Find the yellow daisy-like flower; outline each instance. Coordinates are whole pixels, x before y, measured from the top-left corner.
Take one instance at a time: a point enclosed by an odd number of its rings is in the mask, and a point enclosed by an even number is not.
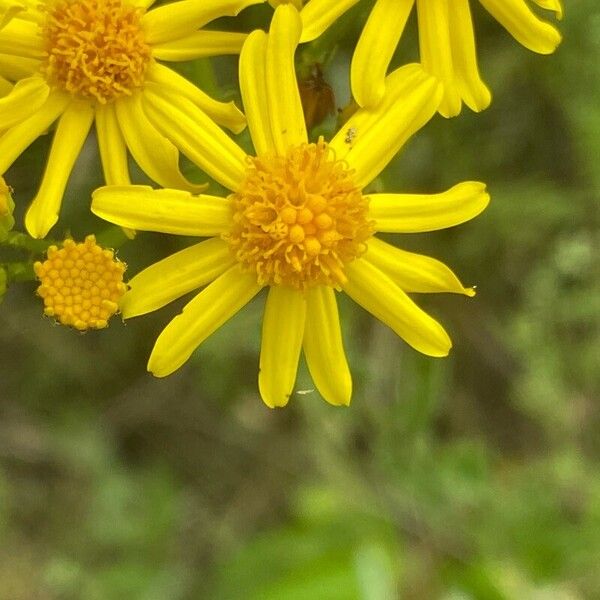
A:
[[[247,156],[223,133],[211,140],[212,158],[201,166],[233,192],[226,198],[141,186],[104,187],[93,193],[92,212],[120,226],[183,235],[210,237],[147,268],[132,279],[120,307],[125,318],[148,313],[193,290],[206,286],[159,335],[147,367],[155,376],[167,376],[184,364],[198,345],[254,297],[264,287],[269,287],[263,322],[259,380],[260,395],[269,407],[285,406],[293,390],[300,353],[303,349],[312,378],[324,398],[334,405],[346,405],[350,401],[352,385],[341,336],[335,292],[341,289],[420,351],[431,356],[446,356],[452,344],[445,330],[410,299],[406,292],[450,292],[473,295],[446,266],[432,258],[402,251],[373,236],[374,232],[419,232],[445,228],[467,221],[482,211],[490,200],[483,184],[469,181],[438,195],[394,194],[366,194],[363,189],[376,177],[407,140],[436,113],[441,97],[441,85],[418,65],[409,65],[389,75],[386,96],[375,110],[358,110],[331,141],[308,142],[294,68],[294,53],[301,34],[301,18],[292,6],[277,7],[269,34],[257,30],[248,37],[240,56],[240,84],[256,156]],[[202,143],[190,120],[181,123],[187,145]]]
[[[71,239],[65,239],[60,249],[56,246],[49,246],[46,261],[34,263],[34,271],[40,282],[37,292],[44,301],[44,314],[56,318],[59,323],[76,328],[81,331],[89,329],[101,329],[108,326],[108,320],[118,311],[118,302],[127,289],[122,279],[127,265],[114,257],[113,251],[103,248],[97,244],[94,235],[88,235],[83,243],[77,243]]]
[[[170,138],[172,124],[167,117],[151,124],[144,106],[153,97],[178,107],[188,103],[203,112],[205,122],[213,120],[239,133],[245,126],[245,118],[233,103],[216,102],[187,80],[159,62],[184,60],[204,56],[239,53],[246,34],[203,30],[204,25],[220,16],[236,14],[245,7],[265,0],[181,0],[148,11],[151,0],[24,0],[28,9],[16,12],[0,31],[0,89],[7,91],[7,80],[18,82],[8,94],[0,98],[0,174],[5,172],[19,155],[54,123],[58,121],[45,173],[40,188],[25,217],[26,228],[34,238],[44,237],[57,220],[66,183],[91,126],[95,123],[105,180],[109,185],[130,183],[127,161],[127,150],[146,174],[160,185],[199,191],[201,187],[190,184],[178,170],[179,153]]]
[[[440,106],[440,113],[447,117],[459,115],[463,100],[473,111],[481,111],[489,106],[491,99],[490,91],[480,77],[477,64],[475,40],[469,0],[376,0],[358,43],[352,60],[351,79],[353,95],[360,106],[375,106],[385,93],[385,76],[392,57],[412,10],[416,7],[418,22],[421,63],[427,71],[437,76],[444,84],[444,97]],[[555,14],[559,20],[563,15],[561,0],[478,0],[482,5],[519,43],[538,54],[551,54],[561,41],[560,33],[549,23],[539,18],[531,8],[534,4]],[[312,41],[359,0],[308,0],[301,11],[303,25],[302,42]],[[296,4],[296,0],[274,0],[278,3],[289,2]]]

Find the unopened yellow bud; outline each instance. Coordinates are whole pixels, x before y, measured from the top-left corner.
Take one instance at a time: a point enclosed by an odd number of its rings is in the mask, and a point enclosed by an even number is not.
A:
[[[55,246],[50,246],[47,251],[47,261],[34,263],[34,270],[40,282],[37,292],[44,301],[44,314],[53,317],[61,324],[71,326],[82,331],[89,329],[99,329],[107,327],[108,321],[118,310],[118,301],[127,289],[122,277],[127,266],[114,257],[113,252],[98,245],[93,235],[88,235],[83,243],[77,243],[70,239],[65,240],[60,249]]]

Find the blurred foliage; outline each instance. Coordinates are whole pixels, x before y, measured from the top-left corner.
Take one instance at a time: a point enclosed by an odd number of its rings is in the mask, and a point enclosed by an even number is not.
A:
[[[477,298],[425,297],[418,300],[447,324],[456,343],[452,358],[442,361],[421,357],[345,298],[340,298],[346,344],[356,386],[351,409],[334,409],[321,401],[303,369],[288,409],[271,412],[262,405],[256,387],[262,297],[205,342],[183,369],[163,381],[145,373],[146,358],[160,329],[184,305],[182,301],[143,318],[84,336],[44,320],[33,282],[10,286],[0,310],[0,600],[76,600],[317,599],[572,600],[600,598],[600,437],[598,346],[600,323],[599,201],[600,177],[600,9],[595,0],[571,3],[563,23],[564,43],[552,58],[530,54],[511,40],[483,11],[476,10],[482,71],[496,94],[491,109],[477,116],[468,112],[450,122],[438,117],[414,138],[373,187],[399,191],[438,191],[466,178],[487,181],[494,200],[484,215],[465,226],[434,234],[391,238],[406,248],[434,255],[454,266],[467,284],[478,283]],[[133,243],[88,213],[90,191],[101,182],[92,142],[72,177],[56,239],[69,231],[79,239],[91,231],[118,247],[132,274],[187,243],[172,237],[141,233]],[[348,104],[347,62],[369,5],[362,1],[323,38],[299,51],[300,66],[319,61],[342,109]],[[49,139],[39,139],[5,176],[15,196],[17,229],[39,178]],[[238,98],[234,58],[183,66],[182,71],[220,99]],[[251,6],[238,20],[224,19],[219,27],[249,29],[267,23],[269,8]],[[396,65],[414,57],[415,36],[411,29],[396,55]],[[337,119],[331,116],[313,134],[333,132]],[[35,255],[36,248],[20,248],[19,257]]]

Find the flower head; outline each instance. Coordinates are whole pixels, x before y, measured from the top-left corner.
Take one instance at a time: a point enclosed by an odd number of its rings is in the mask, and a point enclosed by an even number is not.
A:
[[[444,85],[444,96],[439,110],[445,117],[459,114],[463,101],[473,110],[481,111],[490,104],[491,94],[479,74],[477,63],[475,41],[469,0],[377,0],[360,37],[352,62],[351,79],[354,97],[361,106],[373,106],[381,100],[385,91],[385,76],[395,50],[411,12],[415,9],[418,17],[419,42],[422,65],[429,72],[439,78]],[[562,40],[560,34],[554,26],[537,16],[531,7],[532,3],[555,14],[559,20],[563,14],[561,0],[478,0],[482,5],[519,43],[538,54],[551,54]],[[301,41],[305,42],[316,38],[342,14],[359,0],[309,0],[302,9],[303,31]]]
[[[88,235],[83,243],[77,243],[71,239],[64,240],[60,249],[54,245],[48,248],[46,261],[34,263],[35,273],[40,282],[37,292],[44,301],[44,314],[57,319],[61,324],[73,327],[82,331],[89,329],[99,329],[107,327],[108,321],[118,310],[118,302],[127,289],[122,278],[127,265],[114,257],[113,252],[98,245],[93,235]]]
[[[129,96],[142,87],[151,58],[151,48],[146,42],[141,22],[142,10],[119,0],[59,0],[48,7],[47,18],[41,32],[44,43],[45,57],[42,63],[42,70],[48,82],[75,96],[92,99],[103,105],[122,96]]]
[[[344,352],[335,294],[340,289],[389,326],[414,348],[431,356],[446,356],[452,344],[445,330],[410,299],[406,292],[449,292],[473,295],[446,266],[434,259],[397,249],[372,235],[376,232],[423,232],[453,226],[476,216],[490,200],[482,183],[465,182],[437,195],[397,194],[371,194],[366,189],[408,138],[436,113],[442,93],[439,83],[416,65],[408,65],[388,77],[388,94],[375,110],[359,110],[328,143],[321,139],[314,143],[308,141],[294,69],[294,53],[302,30],[298,12],[292,6],[277,7],[268,35],[258,30],[249,35],[239,59],[242,95],[256,154],[248,157],[221,131],[208,140],[202,136],[196,122],[179,113],[185,146],[192,149],[198,164],[232,192],[227,198],[139,186],[104,187],[94,193],[92,209],[99,216],[125,227],[209,238],[152,265],[134,277],[121,305],[124,318],[148,313],[193,290],[206,286],[160,334],[147,366],[158,377],[167,376],[186,362],[196,347],[265,287],[269,287],[263,322],[259,380],[260,395],[268,406],[285,406],[293,390],[299,356],[303,349],[314,382],[325,399],[336,405],[349,404],[352,391],[351,377]]]
[[[352,175],[343,162],[335,160],[332,152],[322,138],[315,144],[304,144],[290,148],[285,156],[274,155],[251,158],[251,165],[242,184],[231,196],[233,226],[224,236],[235,256],[245,270],[254,272],[260,285],[286,285],[302,291],[319,284],[337,287],[345,283],[344,266],[365,252],[367,240],[373,232],[373,224],[368,217],[368,201],[354,183]]]
[[[10,19],[0,17],[0,53],[5,57],[2,63],[10,67],[6,73],[0,72],[0,85],[7,78],[17,81],[13,89],[0,102],[0,174],[4,173],[29,144],[57,122],[46,170],[39,189],[25,217],[26,229],[35,238],[45,237],[58,218],[63,194],[71,171],[91,127],[95,124],[104,175],[107,184],[126,184],[130,182],[127,154],[131,154],[143,171],[158,184],[197,192],[206,187],[188,182],[179,170],[179,153],[176,142],[178,125],[169,112],[151,123],[148,117],[156,98],[184,111],[201,109],[207,122],[212,120],[238,133],[245,127],[245,118],[233,103],[217,102],[159,61],[177,61],[218,54],[239,53],[246,34],[203,30],[203,26],[217,17],[236,14],[247,6],[265,0],[180,0],[151,9],[152,0],[42,0],[27,4],[27,10],[10,9]]]

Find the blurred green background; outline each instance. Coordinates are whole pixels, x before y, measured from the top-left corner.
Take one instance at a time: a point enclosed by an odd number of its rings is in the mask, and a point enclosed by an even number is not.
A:
[[[413,599],[568,600],[600,598],[600,359],[600,208],[600,8],[596,0],[581,0],[566,7],[563,44],[553,57],[539,57],[520,47],[482,10],[475,10],[482,72],[496,95],[491,108],[479,116],[466,111],[452,122],[436,117],[390,165],[376,185],[385,190],[436,192],[468,178],[487,182],[493,197],[489,209],[472,223],[435,234],[390,237],[401,247],[433,255],[455,268],[465,283],[478,285],[478,297],[422,297],[417,300],[448,327],[456,347],[446,361],[422,357],[345,297],[340,299],[346,345],[356,388],[349,410],[324,404],[301,366],[296,390],[286,410],[267,410],[256,391],[262,297],[213,335],[178,373],[162,381],[146,374],[145,365],[156,335],[183,305],[183,300],[125,325],[115,318],[108,330],[82,335],[43,318],[33,282],[11,286],[0,308],[0,600],[192,600],[201,599],[368,600]],[[341,108],[348,103],[347,63],[370,3],[360,2],[320,41],[298,51],[299,66],[321,61]],[[88,213],[90,191],[101,182],[93,139],[73,175],[55,238],[103,231],[104,240],[119,241],[115,231]],[[5,176],[15,191],[18,222],[37,185],[50,140],[39,139]],[[185,74],[222,99],[237,98],[236,60],[228,58],[181,67]],[[118,251],[131,275],[189,241],[142,232]],[[268,23],[268,8],[253,7],[216,25],[247,30]],[[413,22],[394,60],[397,66],[417,56]],[[332,132],[336,125],[333,116],[318,131]]]

